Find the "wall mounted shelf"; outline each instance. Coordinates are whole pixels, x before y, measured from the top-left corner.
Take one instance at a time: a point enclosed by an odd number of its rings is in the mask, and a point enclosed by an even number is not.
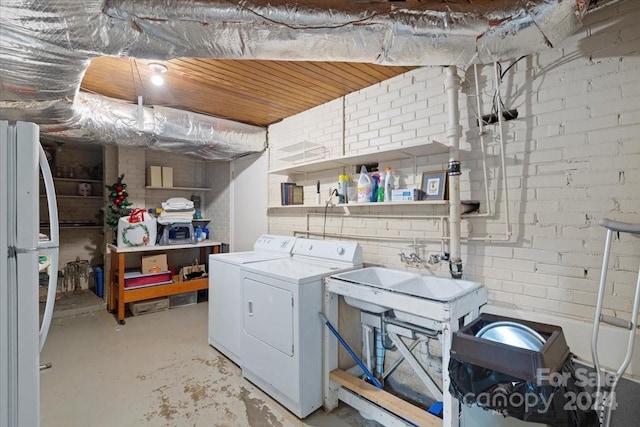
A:
[[[386,162],[424,156],[448,153],[449,149],[447,145],[434,141],[418,145],[410,146],[397,147],[393,149],[380,149],[381,147],[377,147],[369,151],[362,151],[357,154],[331,159],[321,159],[304,163],[292,165],[271,170],[268,173],[273,174],[287,175],[291,174],[314,172],[361,164]]]
[[[73,199],[98,199],[102,201],[103,197],[102,195],[96,196],[90,196],[70,195],[57,194],[56,197],[58,199],[62,199],[66,198]],[[46,195],[42,195],[39,197],[43,198],[46,198]]]
[[[75,182],[82,183],[86,182],[91,183],[101,183],[104,181],[100,180],[93,179],[73,178],[53,178],[54,182]]]
[[[150,186],[146,186],[145,189],[152,190],[171,190],[175,191],[176,190],[197,191],[211,191],[211,189],[209,188],[195,187],[166,187]]]
[[[97,229],[102,229],[104,225],[98,224],[84,224],[60,223],[59,225],[59,229],[80,229],[80,228],[84,229],[88,228]],[[40,228],[45,229],[49,229],[51,224],[47,223],[42,223],[41,225],[40,223]]]
[[[361,203],[333,204],[328,207],[340,208],[347,207],[349,208],[354,207],[373,207],[377,208],[380,207],[401,206],[424,205],[446,205],[450,202],[447,200],[426,200],[422,201],[401,201]],[[268,206],[268,209],[280,209],[311,208],[309,209],[317,208],[324,209],[325,205],[287,205],[286,206],[278,205]]]

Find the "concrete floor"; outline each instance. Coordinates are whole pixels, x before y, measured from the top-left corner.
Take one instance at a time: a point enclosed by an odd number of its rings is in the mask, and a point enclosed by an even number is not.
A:
[[[243,379],[239,368],[207,344],[207,315],[208,303],[204,303],[128,318],[124,326],[118,325],[113,316],[104,310],[79,316],[54,319],[47,342],[41,355],[41,363],[51,362],[54,367],[41,373],[41,426],[48,427],[172,426],[217,426],[221,427],[262,426],[286,427],[301,426],[334,427],[360,426],[373,427],[379,424],[364,419],[352,408],[342,405],[328,415],[321,409],[301,421],[251,383]]]

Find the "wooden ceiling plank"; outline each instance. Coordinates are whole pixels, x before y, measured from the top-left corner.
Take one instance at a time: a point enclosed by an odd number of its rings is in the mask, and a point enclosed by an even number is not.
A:
[[[267,90],[264,86],[258,86],[251,82],[240,81],[239,83],[237,78],[234,84],[232,80],[226,81],[217,77],[210,77],[213,73],[209,73],[203,72],[193,67],[189,69],[184,68],[185,73],[197,74],[204,84],[211,84],[212,80],[216,82],[220,82],[232,92],[249,96],[258,101],[262,97],[268,97],[269,99],[280,100],[280,102],[288,104],[292,103],[296,103],[296,99],[280,91]],[[309,105],[306,102],[297,102],[298,107],[302,107]],[[177,67],[182,67],[182,65],[177,65]]]
[[[250,81],[254,81],[262,84],[268,87],[273,87],[275,91],[285,91],[289,96],[296,97],[308,104],[310,98],[315,98],[314,94],[309,91],[306,87],[302,86],[298,83],[282,78],[282,76],[273,76],[273,72],[269,70],[259,61],[237,61],[239,64],[218,64],[224,68],[233,68],[233,71]],[[321,95],[321,99],[326,98],[326,94],[315,94]]]

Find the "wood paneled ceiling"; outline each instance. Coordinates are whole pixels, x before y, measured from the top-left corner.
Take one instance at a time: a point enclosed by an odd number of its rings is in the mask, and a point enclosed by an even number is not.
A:
[[[298,113],[411,70],[416,67],[386,66],[358,63],[266,61],[258,60],[226,60],[181,58],[164,61],[153,61],[129,58],[101,57],[92,60],[81,84],[81,90],[135,103],[141,95],[144,105],[166,106],[259,126],[266,126]],[[152,63],[159,63],[167,66],[167,72],[162,75],[165,81],[163,86],[154,86],[150,80],[153,72],[148,66]]]

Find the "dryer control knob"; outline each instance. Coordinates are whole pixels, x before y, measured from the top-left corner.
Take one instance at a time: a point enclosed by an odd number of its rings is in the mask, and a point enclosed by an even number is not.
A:
[[[343,255],[345,253],[345,249],[343,247],[339,247],[337,248],[337,252],[339,255]]]

